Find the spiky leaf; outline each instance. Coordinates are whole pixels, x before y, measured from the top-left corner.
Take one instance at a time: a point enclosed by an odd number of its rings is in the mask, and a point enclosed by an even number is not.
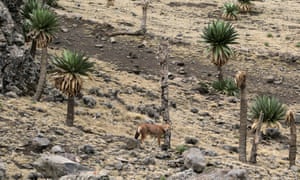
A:
[[[229,46],[231,44],[237,44],[236,40],[238,39],[238,34],[235,30],[233,26],[228,22],[225,22],[221,20],[216,20],[218,21],[214,21],[206,27],[204,28],[203,33],[201,36],[205,43],[209,44],[209,51],[211,51],[212,57],[212,63],[213,63],[217,66],[223,66],[228,60],[233,53],[233,52]]]
[[[89,71],[90,73],[93,69],[94,63],[88,61],[88,57],[87,57],[82,53],[74,52],[67,50],[66,50],[62,53],[61,57],[56,56],[52,61],[56,68],[53,72],[55,73],[54,75],[55,87],[60,90],[64,93],[71,96],[75,96],[81,92],[82,86],[83,81],[81,77],[82,76],[89,76]]]
[[[30,16],[30,25],[31,30],[30,34],[33,39],[36,39],[37,43],[37,46],[41,48],[46,46],[46,45],[52,41],[54,35],[57,31],[59,26],[58,19],[55,13],[47,9],[43,8],[39,8],[34,10]]]
[[[275,125],[275,127],[278,127],[278,121],[284,119],[285,117],[286,111],[286,107],[276,98],[272,96],[271,97],[263,95],[264,96],[260,96],[256,97],[251,107],[250,108],[250,115],[252,119],[256,120],[259,118],[260,112],[263,112],[264,115],[263,122],[264,123],[268,125],[268,127],[271,127]]]

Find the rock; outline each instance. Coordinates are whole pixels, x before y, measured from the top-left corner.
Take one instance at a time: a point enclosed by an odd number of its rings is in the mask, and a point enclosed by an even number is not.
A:
[[[200,149],[196,148],[191,148],[189,149],[183,153],[184,159],[184,166],[187,168],[192,168],[194,172],[201,173],[205,168],[207,163],[205,158]]]
[[[197,139],[193,137],[185,137],[185,143],[188,144],[193,144],[194,145],[198,143],[198,139]]]
[[[11,176],[14,180],[22,179],[21,178],[23,177],[22,173],[16,173]]]
[[[102,44],[95,44],[95,47],[99,48],[103,48],[105,46]]]
[[[202,153],[206,156],[218,156],[218,155],[215,151],[209,150],[203,150]]]
[[[108,180],[110,179],[108,175],[108,172],[106,170],[102,170],[98,172],[96,171],[89,171],[81,172],[74,174],[67,175],[60,178],[58,179],[61,180]]]
[[[222,148],[229,151],[231,154],[233,152],[238,153],[238,147],[228,145],[224,145]]]
[[[244,169],[234,169],[230,170],[225,176],[225,179],[232,180],[245,180],[249,178],[247,178],[248,174],[247,176],[247,171]]]
[[[143,159],[142,162],[143,165],[155,165],[156,164],[155,159],[150,157],[147,157]]]
[[[82,100],[83,98],[83,103],[87,106],[91,108],[92,108],[96,106],[96,100],[91,96],[83,96]]]
[[[228,170],[220,169],[222,170],[217,170],[208,174],[199,175],[195,177],[196,179],[211,180],[221,179],[224,180],[246,180],[248,179],[248,175],[246,170],[244,169],[236,169]]]
[[[122,147],[127,150],[131,150],[136,148],[139,147],[139,144],[137,140],[133,138],[127,138],[125,141],[125,146]]]
[[[22,1],[5,1],[0,1],[0,17],[1,21],[0,34],[0,65],[1,69],[0,74],[0,89],[3,94],[10,90],[6,88],[14,86],[18,87],[22,91],[16,95],[23,95],[27,94],[32,95],[35,91],[39,75],[38,70],[38,65],[35,63],[33,58],[29,55],[28,47],[24,45],[24,39],[22,34],[21,21],[19,10],[20,6],[22,5]]]
[[[0,162],[0,180],[4,180],[8,179],[6,173],[6,168],[4,164],[5,163]]]
[[[28,174],[27,179],[30,180],[38,180],[39,178],[43,178],[42,177],[40,173],[32,172]]]
[[[190,169],[180,172],[174,174],[167,178],[167,180],[184,180],[191,179],[197,174],[191,169]]]
[[[50,140],[48,138],[40,137],[35,137],[34,139],[33,137],[32,143],[32,147],[35,152],[41,152],[50,145]]]
[[[44,178],[55,178],[70,174],[75,173],[82,171],[86,171],[91,170],[88,168],[83,166],[76,162],[70,160],[64,157],[59,155],[47,154],[43,154],[40,158],[36,160],[33,164],[36,170],[41,173]]]
[[[110,37],[110,41],[112,44],[116,43],[116,39],[114,37]]]
[[[273,83],[275,81],[275,77],[272,75],[268,75],[270,76],[266,76],[266,78],[265,78],[267,83]]]
[[[66,33],[70,31],[65,27],[62,27],[60,28],[62,32]]]
[[[193,113],[198,113],[200,111],[198,109],[194,108],[193,107],[190,111]]]
[[[237,103],[239,100],[235,97],[228,97],[227,100],[229,103]]]
[[[8,92],[4,94],[7,95],[5,96],[12,98],[18,98],[18,96],[15,92],[11,91]]]
[[[95,150],[93,146],[89,145],[84,145],[81,149],[81,151],[85,153],[86,154],[90,155],[95,154]]]
[[[52,147],[50,151],[55,154],[58,153],[64,153],[65,151],[61,146],[57,145],[56,145]]]
[[[265,132],[265,133],[262,134],[264,139],[269,138],[273,139],[280,138],[281,134],[279,129],[275,128],[267,128]]]

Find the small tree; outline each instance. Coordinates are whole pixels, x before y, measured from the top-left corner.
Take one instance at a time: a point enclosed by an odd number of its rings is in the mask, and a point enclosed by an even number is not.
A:
[[[225,22],[221,20],[216,20],[218,21],[214,21],[204,28],[202,36],[201,36],[205,43],[207,43],[209,46],[208,50],[211,52],[211,60],[213,64],[217,66],[218,70],[218,75],[219,81],[223,80],[222,66],[225,65],[233,53],[232,49],[228,46],[231,44],[235,44],[237,43],[236,41],[238,37],[238,33],[236,32],[234,28],[229,22]]]
[[[53,63],[55,66],[53,78],[54,78],[55,87],[61,91],[68,96],[67,116],[66,123],[69,126],[73,126],[74,118],[74,114],[75,98],[80,92],[82,88],[83,84],[83,80],[81,76],[89,76],[89,72],[93,70],[94,63],[87,60],[89,59],[83,55],[85,54],[70,51],[66,50],[62,53],[62,57],[57,57],[57,56],[53,59]]]
[[[168,94],[168,63],[167,59],[168,59],[169,44],[166,42],[161,42],[159,46],[158,53],[158,59],[160,63],[161,69],[161,112],[163,119],[165,123],[171,125],[171,122],[169,114],[168,101],[169,103]],[[164,148],[162,148],[168,150],[171,146],[171,142],[170,144],[171,138],[171,128],[168,128],[167,132],[165,133],[165,137]]]
[[[290,138],[289,153],[289,157],[290,167],[294,165],[295,165],[296,156],[297,152],[297,144],[296,146],[297,140],[297,136],[295,120],[295,113],[293,111],[289,110],[286,114],[286,122],[290,127]]]
[[[36,92],[34,96],[34,100],[39,101],[43,91],[43,87],[44,87],[46,81],[47,67],[48,62],[47,51],[48,44],[53,40],[54,34],[57,30],[59,25],[57,16],[54,13],[47,9],[41,8],[37,8],[39,9],[34,10],[30,16],[30,30],[31,38],[35,40],[38,48],[42,48],[42,54],[40,68],[40,74]]]
[[[30,53],[33,58],[35,57],[36,51],[36,40],[35,38],[31,38],[28,34],[30,33],[32,26],[31,28],[31,23],[30,21],[32,14],[33,11],[37,9],[43,8],[43,7],[42,3],[38,0],[26,0],[24,3],[23,7],[21,9],[21,14],[24,19],[23,20],[23,27],[22,25],[24,35],[26,42],[32,41],[31,46]]]
[[[240,106],[240,122],[239,148],[239,160],[246,163],[247,159],[246,147],[247,143],[247,106],[246,87],[246,72],[240,71],[236,74],[235,79],[237,85],[240,89],[240,97],[241,101]]]

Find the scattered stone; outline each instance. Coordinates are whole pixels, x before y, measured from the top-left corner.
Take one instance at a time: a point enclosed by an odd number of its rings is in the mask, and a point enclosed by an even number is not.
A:
[[[172,156],[168,153],[166,152],[162,153],[160,153],[155,156],[157,159],[168,159]]]
[[[3,180],[7,179],[6,171],[6,167],[5,167],[4,163],[0,162],[0,180]]]
[[[61,146],[57,145],[56,145],[52,147],[50,151],[55,154],[60,153],[64,153],[65,151]]]
[[[238,147],[228,145],[224,145],[222,148],[229,151],[231,153],[236,152],[234,153],[238,153]]]
[[[168,166],[174,168],[182,167],[184,164],[184,159],[183,158],[179,158],[177,159],[168,161]]]
[[[18,180],[22,178],[23,177],[22,173],[16,173],[12,175],[12,177],[14,180]]]
[[[106,170],[105,170],[98,171],[86,171],[72,174],[61,177],[59,180],[109,180],[111,179],[108,174],[108,171]]]
[[[89,96],[83,96],[82,100],[83,98],[83,103],[87,106],[91,108],[94,108],[96,105],[96,101],[93,97]]]
[[[268,75],[270,76],[266,76],[266,78],[265,78],[267,83],[273,83],[275,81],[275,77],[272,75]]]
[[[237,103],[239,100],[235,97],[228,97],[227,100],[229,103]]]
[[[91,155],[95,154],[95,150],[93,146],[89,145],[85,145],[81,148],[82,152],[84,152],[86,154]]]
[[[39,180],[37,179],[42,178],[40,173],[34,172],[30,172],[28,176],[27,177],[28,180]]]
[[[62,32],[66,33],[69,32],[69,28],[68,30],[66,27],[62,27],[60,28]]]
[[[103,48],[105,46],[102,44],[95,44],[95,47],[99,48]]]
[[[185,142],[186,144],[190,144],[194,145],[198,143],[198,139],[193,137],[185,137]]]
[[[189,169],[187,170],[173,174],[173,175],[167,178],[167,180],[186,180],[190,179],[190,180],[197,174],[191,169]]]
[[[194,108],[193,107],[190,111],[193,113],[198,113],[200,111],[198,109]]]
[[[208,174],[199,175],[196,177],[195,177],[196,179],[211,180],[221,179],[224,180],[246,180],[248,179],[248,175],[246,170],[244,169],[237,169],[227,170],[221,169],[223,170],[217,170]]]
[[[41,152],[50,145],[50,140],[48,138],[42,137],[35,137],[34,139],[33,137],[32,144],[33,151],[37,152]]]
[[[210,116],[209,112],[199,112],[199,114],[198,112],[199,116],[207,117]]]
[[[127,138],[125,141],[125,145],[122,147],[127,150],[131,150],[136,148],[139,147],[139,144],[137,140],[133,138]]]
[[[74,173],[77,173],[81,171],[86,171],[91,170],[88,168],[83,166],[76,162],[70,160],[64,157],[59,155],[47,154],[43,154],[40,158],[36,160],[33,164],[36,170],[41,173],[44,178],[53,178],[53,179],[66,175]]]
[[[155,159],[150,157],[147,157],[142,160],[143,165],[155,165],[156,164]]]
[[[184,161],[184,166],[187,168],[192,168],[194,172],[201,173],[205,168],[207,163],[205,158],[200,149],[196,148],[191,148],[184,152],[183,151]]]
[[[209,150],[202,150],[202,152],[205,156],[209,156],[213,157],[214,156],[218,156],[218,155],[215,151]]]
[[[12,98],[18,98],[18,96],[15,92],[11,91],[8,92],[4,94],[7,95],[5,96]]]
[[[116,43],[116,39],[114,37],[110,37],[110,41],[112,44]]]
[[[262,137],[265,139],[271,138],[272,139],[280,138],[281,137],[281,133],[279,129],[275,128],[267,128],[265,132]]]

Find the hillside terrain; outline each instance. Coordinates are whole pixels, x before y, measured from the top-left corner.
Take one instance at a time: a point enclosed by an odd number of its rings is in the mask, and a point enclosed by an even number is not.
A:
[[[300,179],[300,152],[297,153],[296,167],[289,169],[288,152],[289,128],[282,122],[281,134],[278,138],[263,140],[259,146],[257,164],[245,164],[238,161],[239,112],[240,98],[216,93],[211,87],[212,81],[216,80],[217,68],[212,64],[207,56],[205,44],[199,42],[202,30],[211,20],[219,18],[222,12],[221,7],[225,1],[183,0],[152,1],[147,24],[148,33],[145,37],[133,36],[118,36],[111,38],[106,35],[120,30],[133,31],[140,29],[141,7],[129,0],[116,0],[115,6],[107,8],[104,0],[85,1],[67,0],[59,0],[59,8],[54,10],[60,17],[61,26],[60,31],[48,50],[51,55],[60,55],[63,49],[79,50],[85,52],[96,65],[93,75],[94,79],[85,81],[82,96],[76,99],[75,127],[67,127],[65,123],[67,104],[59,92],[52,88],[52,80],[50,75],[46,91],[41,102],[34,102],[31,97],[16,97],[0,96],[0,159],[5,163],[8,176],[24,179],[31,173],[35,171],[33,163],[41,154],[50,152],[52,147],[58,145],[67,153],[80,158],[80,163],[96,170],[96,172],[105,170],[108,174],[116,179],[159,179],[184,171],[182,164],[177,162],[181,157],[179,147],[199,147],[205,154],[208,164],[203,174],[213,172],[217,169],[247,169],[249,179]],[[300,48],[296,46],[300,41],[300,3],[296,0],[277,0],[273,1],[253,1],[254,9],[252,13],[240,15],[239,20],[232,22],[239,33],[239,44],[233,46],[237,55],[223,67],[225,77],[233,77],[238,70],[247,71],[247,92],[250,106],[254,96],[263,94],[275,96],[296,112],[299,132],[300,102]],[[147,121],[161,123],[162,119],[159,114],[160,100],[160,88],[159,65],[156,54],[161,37],[167,37],[171,40],[169,64],[172,77],[169,81],[170,115],[173,124],[171,150],[165,153],[149,138],[141,148],[131,148],[130,143],[133,138],[138,124]],[[35,150],[31,144],[34,137],[46,137],[51,143],[42,150]],[[249,156],[252,140],[252,135],[249,130],[247,145]],[[186,144],[186,138],[198,139],[198,143],[194,145]],[[86,147],[91,147],[92,153],[86,152]],[[300,139],[298,135],[297,146],[299,150]],[[61,97],[57,101],[52,97]],[[249,119],[249,126],[253,122]]]

